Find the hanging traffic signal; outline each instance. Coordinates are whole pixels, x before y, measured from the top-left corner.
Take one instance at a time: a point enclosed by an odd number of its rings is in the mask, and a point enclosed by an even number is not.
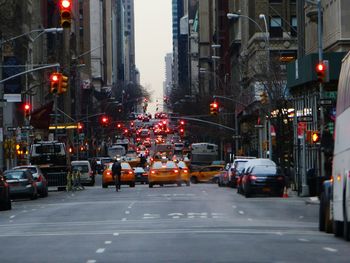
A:
[[[319,131],[312,131],[311,138],[311,142],[314,144],[318,143],[319,141],[320,143],[320,135]]]
[[[59,85],[61,74],[57,72],[55,72],[50,75],[50,93],[53,94],[57,94],[59,89]]]
[[[213,115],[217,115],[218,113],[219,106],[217,102],[216,103],[215,101],[211,103],[210,106],[210,114]]]
[[[78,123],[77,126],[78,133],[81,133],[83,129],[83,124],[82,123]]]
[[[72,13],[72,0],[60,0],[59,4],[60,14],[60,23],[62,28],[69,28],[71,27]]]
[[[319,62],[316,66],[317,81],[320,83],[323,83],[325,79],[326,71],[326,66],[323,62]]]
[[[24,114],[25,118],[28,118],[30,114],[31,108],[31,107],[29,103],[25,103],[24,106]]]
[[[104,126],[108,126],[109,122],[109,118],[106,116],[102,116],[100,120],[101,125]]]
[[[66,76],[62,74],[60,74],[59,82],[58,93],[59,94],[65,93],[67,91],[68,87],[68,82],[69,78]]]

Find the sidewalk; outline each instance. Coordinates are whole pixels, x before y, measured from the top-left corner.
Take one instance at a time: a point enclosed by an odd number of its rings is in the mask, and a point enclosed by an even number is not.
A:
[[[305,200],[306,205],[307,204],[314,205],[318,205],[320,204],[320,200],[319,200],[318,196],[306,197],[298,196],[298,195],[297,191],[294,191],[290,189],[288,191],[288,196],[292,198],[300,198],[304,200]]]

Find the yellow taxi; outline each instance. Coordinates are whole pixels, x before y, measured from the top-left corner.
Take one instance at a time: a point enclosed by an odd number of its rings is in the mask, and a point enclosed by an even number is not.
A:
[[[181,187],[181,177],[179,169],[174,161],[169,161],[163,162],[159,161],[155,161],[152,165],[149,171],[148,182],[149,180],[149,187],[151,188],[156,184],[160,184],[158,185],[163,186],[165,184],[176,184]]]
[[[135,187],[135,176],[134,172],[132,168],[128,162],[121,162],[121,184],[124,185],[128,185],[131,187]],[[107,165],[106,163],[106,168],[103,173],[102,178],[102,187],[107,189],[108,185],[114,185],[115,183],[112,174],[112,167],[113,163],[108,163]]]
[[[224,165],[211,165],[207,166],[204,166],[195,171],[192,171],[190,174],[190,179],[191,183],[207,182],[211,182],[213,177],[224,169]]]
[[[179,161],[177,164],[177,165],[179,168],[181,179],[182,182],[186,184],[186,186],[190,186],[190,175],[188,167],[184,161]]]

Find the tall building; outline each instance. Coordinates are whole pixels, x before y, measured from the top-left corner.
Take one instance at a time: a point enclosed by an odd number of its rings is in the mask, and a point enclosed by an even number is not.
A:
[[[134,83],[138,83],[136,81],[136,76],[135,53],[135,24],[134,19],[135,21],[134,14],[134,0],[124,0],[125,18],[125,26],[126,44],[126,48],[127,50],[125,58],[126,61],[125,66],[125,71],[126,69],[125,75],[126,81]]]
[[[165,80],[163,84],[163,91],[164,97],[169,97],[171,93],[172,85],[173,82],[172,77],[172,66],[173,58],[172,53],[168,53],[165,57]]]

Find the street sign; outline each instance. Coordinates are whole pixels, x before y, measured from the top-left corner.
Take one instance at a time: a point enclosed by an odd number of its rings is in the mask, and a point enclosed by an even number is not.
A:
[[[313,116],[311,115],[308,115],[304,116],[298,116],[297,119],[298,122],[312,122],[313,120]]]
[[[320,99],[319,102],[320,105],[324,105],[324,106],[328,105],[332,105],[333,104],[333,100],[331,99]]]
[[[22,126],[21,130],[22,128],[22,131],[29,131],[33,129],[33,127],[31,126]]]

